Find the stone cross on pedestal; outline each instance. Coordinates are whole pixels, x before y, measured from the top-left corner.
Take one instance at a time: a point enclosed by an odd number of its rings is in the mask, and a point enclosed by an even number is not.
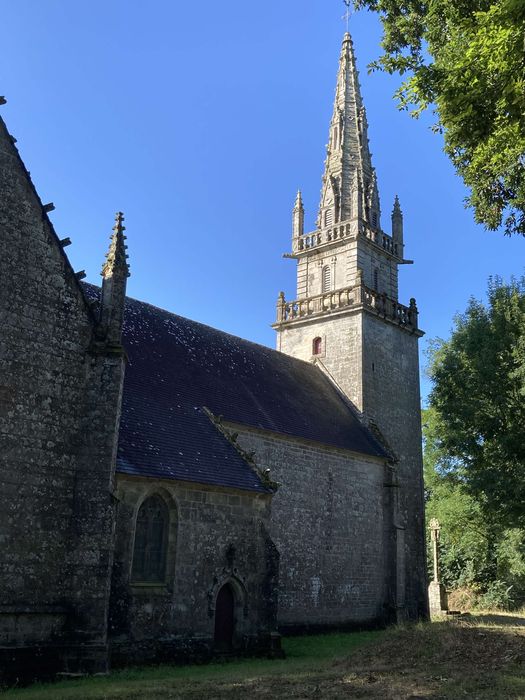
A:
[[[429,525],[431,537],[433,556],[433,579],[429,586],[429,604],[431,614],[442,614],[448,612],[448,606],[446,588],[439,582],[439,554],[438,545],[441,528],[438,519],[431,519]]]
[[[440,531],[440,525],[438,519],[431,519],[429,524],[429,528],[431,533],[431,539],[433,551],[433,572],[434,570],[433,581],[439,584],[439,555],[438,546]]]

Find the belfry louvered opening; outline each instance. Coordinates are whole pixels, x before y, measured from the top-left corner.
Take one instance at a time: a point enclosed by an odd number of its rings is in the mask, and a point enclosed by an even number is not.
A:
[[[325,265],[322,269],[322,291],[323,293],[327,292],[331,290],[331,270],[329,265]]]

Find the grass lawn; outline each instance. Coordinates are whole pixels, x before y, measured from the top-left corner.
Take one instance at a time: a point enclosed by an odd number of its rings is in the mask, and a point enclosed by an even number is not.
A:
[[[196,666],[173,667],[165,666],[126,670],[105,676],[4,691],[1,700],[162,700],[168,698],[186,700],[209,699],[282,698],[368,698],[373,700],[424,699],[525,700],[525,616],[488,614],[389,629],[385,631],[292,637],[282,640],[288,658],[282,660],[250,659]]]

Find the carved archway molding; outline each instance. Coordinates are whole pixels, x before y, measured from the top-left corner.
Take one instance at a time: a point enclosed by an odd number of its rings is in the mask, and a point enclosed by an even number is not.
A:
[[[222,587],[227,584],[231,586],[234,592],[235,606],[238,611],[242,610],[242,614],[245,619],[248,615],[247,594],[246,586],[236,569],[224,568],[220,573],[214,576],[212,585],[207,594],[208,600],[208,614],[211,619],[215,616],[217,595]]]

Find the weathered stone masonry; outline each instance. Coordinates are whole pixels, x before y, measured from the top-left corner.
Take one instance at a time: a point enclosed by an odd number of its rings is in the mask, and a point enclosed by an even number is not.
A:
[[[350,453],[345,450],[262,431],[248,430],[243,426],[231,424],[230,429],[238,434],[237,441],[245,449],[256,453],[258,461],[270,470],[271,478],[279,483],[279,488],[273,500],[270,532],[281,555],[278,620],[281,629],[292,631],[297,630],[358,626],[384,622],[389,613],[387,605],[391,595],[388,563],[385,559],[392,522],[390,490],[384,487],[389,477],[387,459]]]
[[[267,532],[271,495],[213,488],[206,485],[168,481],[152,483],[151,479],[142,479],[119,475],[116,497],[118,501],[117,534],[110,614],[110,632],[111,654],[114,664],[150,661],[186,659],[191,655],[195,658],[206,658],[213,652],[213,626],[217,591],[226,583],[234,585],[237,595],[235,645],[238,651],[247,650],[253,652],[271,648],[277,604],[278,553]],[[153,493],[160,494],[169,506],[170,518],[167,576],[164,584],[133,583],[131,576],[134,522],[140,502]]]
[[[124,366],[123,355],[95,335],[97,324],[59,242],[4,124],[0,121],[0,360],[0,474],[4,499],[0,514],[1,549],[0,584],[0,663],[14,673],[31,658],[33,665],[42,654],[42,669],[101,670],[106,668],[106,624],[113,549],[113,504],[111,494],[115,461],[118,418]],[[48,650],[40,652],[30,647],[32,643]]]

